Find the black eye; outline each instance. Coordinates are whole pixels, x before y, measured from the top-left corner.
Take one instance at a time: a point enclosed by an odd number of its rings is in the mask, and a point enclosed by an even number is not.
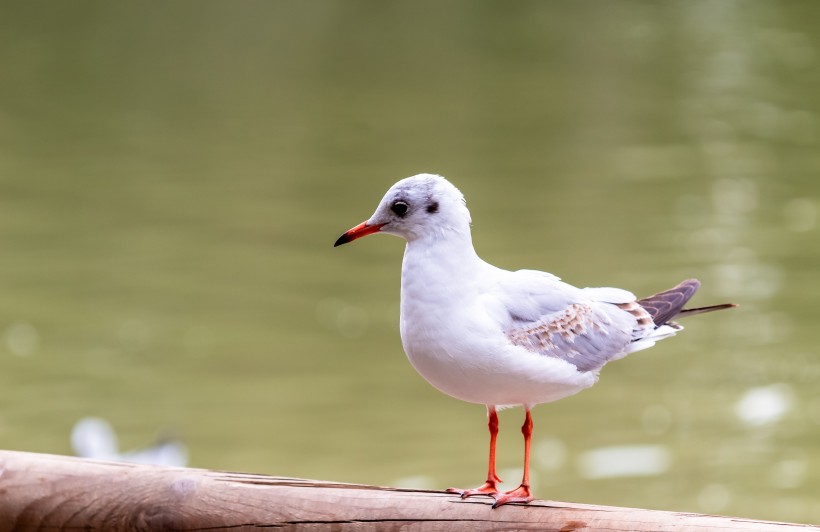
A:
[[[402,201],[397,201],[392,204],[390,208],[392,212],[399,216],[404,216],[407,212],[410,206],[406,202]]]

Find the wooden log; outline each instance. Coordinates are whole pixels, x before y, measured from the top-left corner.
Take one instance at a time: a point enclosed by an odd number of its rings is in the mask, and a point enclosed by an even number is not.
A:
[[[704,515],[534,500],[530,505],[507,505],[492,511],[490,498],[478,497],[464,500],[445,492],[390,488],[185,468],[170,468],[88,460],[69,457],[0,450],[0,531],[57,530],[65,529],[119,531],[166,530],[252,530],[256,529],[357,531],[364,530],[451,531],[498,530],[548,530],[565,532],[586,530],[673,531],[820,531],[819,527]]]

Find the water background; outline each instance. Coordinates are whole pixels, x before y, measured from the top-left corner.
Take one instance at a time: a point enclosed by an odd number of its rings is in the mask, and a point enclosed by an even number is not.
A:
[[[820,293],[820,4],[813,2],[666,1],[498,2],[255,1],[225,2],[187,0],[170,2],[27,2],[4,6],[0,27],[0,448],[70,454],[69,433],[78,418],[101,415],[116,426],[123,448],[143,446],[168,429],[186,439],[193,466],[436,490],[484,481],[487,440],[484,409],[443,396],[416,375],[402,352],[397,328],[401,240],[379,235],[333,250],[339,233],[367,218],[392,182],[419,172],[442,173],[467,194],[478,254],[500,267],[546,269],[579,286],[614,285],[646,296],[692,276],[704,283],[694,303],[738,302],[738,310],[690,319],[680,336],[606,367],[594,389],[534,411],[533,483],[540,498],[820,523],[820,364],[816,308]],[[517,486],[522,462],[520,409],[502,412],[498,460],[502,478]]]

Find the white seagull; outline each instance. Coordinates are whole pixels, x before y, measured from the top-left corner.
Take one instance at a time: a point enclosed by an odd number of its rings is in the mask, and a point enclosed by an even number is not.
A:
[[[577,288],[548,273],[531,270],[508,271],[491,265],[479,258],[473,247],[470,228],[471,218],[462,193],[441,175],[421,174],[398,181],[389,189],[370,218],[344,233],[335,243],[335,247],[373,233],[388,233],[407,240],[402,266],[400,330],[403,346],[411,364],[434,388],[463,401],[485,405],[488,413],[490,437],[489,465],[486,483],[471,490],[447,489],[464,497],[487,494],[495,499],[493,508],[512,502],[530,502],[529,461],[532,426],[531,409],[537,404],[555,401],[574,394],[595,384],[602,366],[635,351],[651,347],[657,341],[674,335],[683,328],[671,319],[736,306],[728,304],[689,309],[682,308],[700,286],[698,280],[688,279],[671,289],[641,300],[626,290],[611,287]],[[524,470],[521,486],[507,492],[499,493],[495,462],[498,408],[521,405],[526,412],[522,431],[525,443]]]

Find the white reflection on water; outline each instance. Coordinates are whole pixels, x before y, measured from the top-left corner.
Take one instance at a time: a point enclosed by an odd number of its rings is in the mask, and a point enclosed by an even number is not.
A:
[[[806,475],[808,466],[805,457],[801,455],[790,458],[783,459],[775,464],[771,472],[771,484],[775,487],[781,489],[791,489],[799,487],[802,485]]]
[[[777,383],[767,386],[757,387],[747,390],[735,405],[735,414],[746,426],[757,427],[771,424],[780,421],[783,417],[793,406],[795,393],[789,385],[782,383]]]
[[[539,469],[553,471],[561,468],[565,464],[567,455],[567,447],[563,441],[554,437],[548,437],[541,439],[534,444],[532,451],[533,458],[536,464]]]
[[[668,470],[671,462],[670,452],[666,447],[657,445],[628,445],[620,446],[604,447],[587,451],[581,454],[578,460],[578,466],[582,477],[589,479],[597,479],[638,476],[653,476],[662,474]]]
[[[18,321],[9,325],[6,330],[4,336],[4,340],[7,347],[12,353],[18,356],[28,356],[32,354],[38,349],[40,342],[40,337],[36,328],[29,322]]]
[[[722,178],[716,180],[712,186],[712,201],[717,215],[726,219],[733,220],[744,213],[753,212],[759,205],[759,190],[756,182],[748,178]],[[725,160],[736,155],[732,150],[727,150],[722,144],[720,150],[711,150],[717,151],[715,164],[726,165],[726,173],[730,174],[737,169],[737,161],[728,162]],[[744,154],[755,162],[759,155]],[[717,163],[718,159],[722,163]]]
[[[94,417],[85,417],[77,422],[72,430],[71,439],[72,448],[77,456],[86,458],[175,467],[185,467],[188,462],[188,450],[186,445],[177,439],[173,438],[165,438],[150,447],[120,453],[117,435],[110,423],[105,419]]]
[[[424,490],[441,489],[437,484],[436,480],[432,477],[424,475],[417,475],[413,476],[409,476],[396,479],[389,484],[399,488]]]
[[[523,473],[523,468],[509,467],[511,468],[501,468],[498,472],[499,476],[503,479],[500,485],[503,491],[514,489],[520,483]],[[533,471],[531,471],[530,480],[530,486],[533,491],[537,491],[542,480],[540,476]]]

